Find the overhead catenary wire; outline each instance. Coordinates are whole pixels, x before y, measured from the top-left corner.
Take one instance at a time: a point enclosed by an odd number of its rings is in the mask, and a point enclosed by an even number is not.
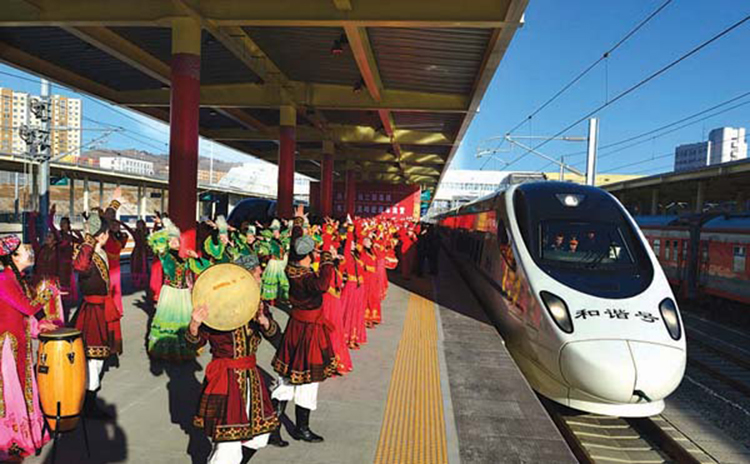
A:
[[[512,133],[527,121],[529,121],[573,86],[584,77],[592,70],[602,62],[606,60],[621,46],[631,38],[643,27],[655,17],[670,4],[674,0],[667,0],[640,22],[612,46],[604,52],[598,59],[593,62],[536,109],[507,132]]]
[[[661,75],[667,72],[683,61],[689,58],[750,20],[750,14],[739,20],[700,44],[641,80],[635,84],[623,91],[607,102],[596,107],[563,128],[550,137],[533,147],[532,149],[536,150],[547,144],[559,136],[606,108],[632,93]],[[527,150],[505,166],[507,167],[523,159],[532,150]]]
[[[599,151],[604,150],[652,135],[669,128],[703,115],[717,109],[742,99],[750,95],[750,90],[739,95],[690,115],[648,131],[600,146]],[[750,104],[750,100],[725,109],[679,127],[682,128],[698,123],[748,104]],[[567,157],[575,157],[586,154],[586,151],[579,151],[561,155]],[[659,134],[644,141],[638,143],[644,143],[672,132],[672,131],[663,134]]]

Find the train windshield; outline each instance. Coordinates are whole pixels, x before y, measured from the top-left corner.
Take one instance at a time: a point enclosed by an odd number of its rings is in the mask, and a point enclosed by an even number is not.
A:
[[[555,266],[583,267],[591,269],[631,267],[634,263],[633,255],[619,226],[613,224],[590,222],[542,221],[540,225],[542,239],[540,257],[543,262]]]
[[[628,220],[615,200],[605,192],[596,188],[551,182],[520,185],[515,193],[513,201],[516,219],[523,239],[534,261],[540,269],[556,280],[570,287],[591,295],[610,298],[626,298],[638,294],[647,288],[652,281],[654,270],[647,252],[635,226]],[[574,201],[567,203],[571,196]]]

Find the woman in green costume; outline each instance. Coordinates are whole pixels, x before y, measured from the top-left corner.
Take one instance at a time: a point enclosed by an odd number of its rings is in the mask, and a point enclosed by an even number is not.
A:
[[[212,264],[232,263],[240,256],[240,251],[235,239],[234,243],[230,236],[230,227],[225,218],[220,215],[215,222],[208,221],[206,222],[216,230],[206,238],[203,245],[203,249],[210,259]]]
[[[168,219],[163,219],[164,228],[148,236],[148,243],[160,260],[163,268],[164,282],[160,292],[155,314],[151,324],[148,339],[148,352],[152,359],[174,362],[188,361],[195,359],[196,351],[186,343],[185,334],[191,319],[192,307],[190,286],[194,274],[198,274],[209,265],[208,261],[199,258],[193,250],[187,250],[188,259],[180,257],[180,230]]]
[[[274,219],[268,229],[261,232],[262,239],[257,246],[257,253],[261,257],[268,260],[262,278],[262,286],[261,297],[263,300],[271,302],[275,300],[284,301],[288,301],[289,282],[285,273],[285,269],[287,264],[287,251],[289,246],[290,236],[288,229],[282,233],[280,220]]]

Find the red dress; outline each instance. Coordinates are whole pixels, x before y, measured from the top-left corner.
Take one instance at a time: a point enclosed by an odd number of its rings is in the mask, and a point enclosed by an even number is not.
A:
[[[121,317],[123,313],[122,294],[121,275],[120,258],[121,252],[127,243],[128,239],[127,234],[121,233],[118,239],[113,232],[109,237],[103,248],[107,255],[110,275],[110,290],[115,305]]]
[[[214,442],[237,441],[245,441],[259,435],[271,432],[277,428],[279,424],[272,405],[269,392],[263,376],[256,364],[255,354],[261,341],[261,335],[269,340],[279,332],[279,326],[273,319],[269,319],[270,325],[266,331],[255,320],[233,331],[217,331],[204,326],[200,327],[197,338],[186,332],[186,339],[197,346],[202,346],[209,342],[213,359],[206,368],[206,374],[197,412],[193,420],[195,426],[202,429]]]
[[[372,249],[366,249],[361,253],[364,272],[365,302],[365,312],[364,317],[366,325],[369,327],[381,323],[381,284],[378,277],[377,270],[377,257]]]
[[[340,374],[344,374],[352,370],[353,366],[349,350],[344,338],[343,315],[343,307],[341,297],[341,289],[344,283],[342,273],[337,269],[334,274],[331,284],[327,292],[323,296],[323,316],[332,323],[331,339],[335,355],[337,359],[337,369]]]
[[[146,236],[138,230],[133,231],[134,247],[131,253],[130,262],[130,269],[131,281],[134,289],[140,290],[145,289],[148,282],[148,268],[147,251]]]
[[[364,321],[365,299],[365,289],[362,275],[363,271],[360,263],[353,254],[350,248],[351,239],[348,239],[345,246],[345,255],[343,263],[344,271],[344,278],[346,282],[342,291],[341,302],[343,310],[344,339],[348,346],[355,349],[360,345],[366,343],[366,333]]]
[[[74,326],[82,332],[87,358],[105,359],[114,354],[122,354],[122,338],[120,324],[121,315],[118,311],[112,297],[109,278],[110,274],[105,253],[95,251],[95,242],[93,237],[87,235],[83,244],[75,251],[73,260],[74,268],[79,274],[79,283],[81,292],[83,296],[83,302],[75,317]]]
[[[334,266],[329,252],[323,252],[318,273],[308,268],[291,263],[287,266],[286,273],[290,283],[289,299],[292,309],[280,346],[272,362],[273,368],[281,376],[289,379],[289,383],[296,385],[320,382],[333,375],[337,369],[337,363],[331,339],[332,324],[324,316],[322,310],[323,296],[329,288],[334,272]]]

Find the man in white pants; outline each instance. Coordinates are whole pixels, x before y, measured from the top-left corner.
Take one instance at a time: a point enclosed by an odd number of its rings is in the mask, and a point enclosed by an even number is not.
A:
[[[122,353],[122,341],[119,327],[120,317],[112,298],[111,292],[108,260],[103,248],[109,236],[109,222],[96,212],[92,212],[87,222],[88,231],[82,244],[76,247],[73,257],[73,266],[78,273],[80,289],[83,296],[83,302],[74,319],[75,327],[81,331],[87,357],[88,381],[84,413],[87,417],[98,419],[112,419],[111,415],[99,408],[96,398],[100,385],[105,359]]]
[[[296,425],[292,433],[292,438],[311,443],[323,442],[323,437],[313,432],[309,426],[310,413],[317,408],[318,384],[335,373],[337,364],[330,337],[331,326],[322,313],[322,296],[328,289],[334,272],[333,257],[331,251],[324,251],[321,255],[318,273],[311,269],[315,242],[309,235],[304,235],[302,218],[297,217],[292,231],[292,247],[286,272],[290,282],[289,299],[292,310],[280,345],[272,362],[274,369],[280,376],[279,384],[272,394],[277,414],[280,418],[288,401],[295,400]],[[271,443],[282,447],[284,443],[278,430],[273,433]],[[333,248],[327,242],[323,250]]]
[[[210,343],[213,358],[206,368],[206,375],[197,412],[193,421],[195,426],[204,430],[214,443],[212,452],[208,459],[209,464],[232,464],[247,463],[257,450],[266,446],[271,432],[279,425],[264,379],[256,365],[255,353],[262,338],[273,339],[279,332],[278,324],[268,315],[262,303],[254,319],[234,330],[222,331],[213,329],[203,324],[210,310],[208,306],[199,306],[194,309],[186,337],[187,341],[197,347]],[[247,255],[238,259],[235,263],[248,269],[259,283],[261,276],[261,269],[256,255]]]

